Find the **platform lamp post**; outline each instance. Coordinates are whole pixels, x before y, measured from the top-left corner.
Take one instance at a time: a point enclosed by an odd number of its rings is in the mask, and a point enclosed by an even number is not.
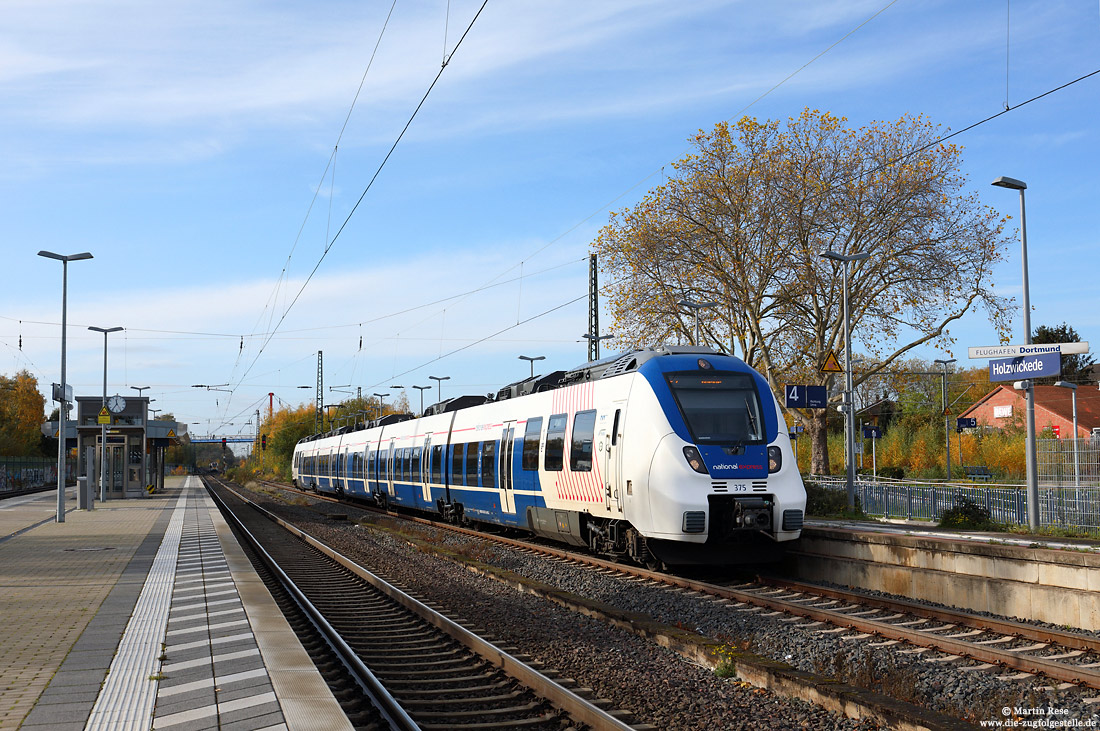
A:
[[[1035,412],[1034,401],[1034,382],[1026,379],[1025,397],[1026,403],[1026,459],[1027,481],[1027,510],[1029,529],[1036,532],[1039,527],[1038,488],[1038,473],[1036,455]],[[1025,191],[1027,187],[1025,182],[1002,175],[993,181],[991,185],[1019,191],[1020,205],[1021,237],[1023,320],[1025,345],[1032,344],[1032,335],[1030,315],[1029,280],[1026,229]]]
[[[413,385],[412,388],[417,389],[420,393],[420,415],[423,416],[424,412],[423,397],[424,399],[424,390],[427,390],[431,388],[430,385]]]
[[[441,385],[442,381],[450,379],[450,376],[439,377],[435,376],[429,376],[429,379],[437,381],[438,391],[438,401],[442,403],[441,392]]]
[[[388,393],[376,393],[372,394],[379,399],[379,419],[381,419],[383,415],[384,403],[383,399],[390,394]]]
[[[599,359],[599,342],[602,340],[608,340],[615,336],[609,335],[604,335],[602,336],[597,334],[585,333],[581,337],[589,342],[591,347],[590,350],[595,355],[597,360]]]
[[[153,413],[153,417],[155,421],[156,418],[156,414],[164,410],[162,409],[158,409],[150,408],[149,411]]]
[[[519,355],[518,358],[519,359],[528,361],[530,365],[530,377],[533,378],[533,364],[535,361],[544,360],[546,356],[533,356]]]
[[[947,481],[950,482],[951,478],[950,421],[948,411],[947,388],[947,366],[957,360],[953,358],[951,359],[934,359],[935,363],[942,365],[943,369],[941,385],[943,413],[945,421],[946,466],[946,471]]]
[[[700,333],[700,329],[699,310],[719,306],[719,302],[713,301],[702,303],[698,303],[687,299],[676,302],[679,306],[687,308],[693,312],[694,320],[694,345],[699,345]]]
[[[71,261],[85,260],[93,258],[92,253],[86,252],[70,255],[63,255],[43,250],[38,252],[39,256],[61,261],[63,265],[62,330],[61,341],[61,357],[59,425],[58,470],[58,489],[56,522],[65,522],[65,514],[64,505],[66,454],[66,411],[68,407],[66,375],[66,351],[67,311],[67,264]]]
[[[1077,389],[1077,384],[1064,381],[1058,381],[1053,385],[1071,390],[1072,398],[1073,437],[1074,443],[1074,462],[1075,488],[1080,488],[1080,482],[1079,458],[1078,445],[1078,426],[1076,397]]]
[[[99,475],[100,491],[100,501],[106,500],[106,445],[106,423],[101,423],[99,459],[100,463]],[[108,359],[107,338],[108,333],[123,331],[123,327],[102,328],[89,325],[88,330],[104,333],[104,357],[102,403],[101,409],[106,409],[107,397],[107,363]]]
[[[867,252],[859,252],[849,255],[844,255],[828,250],[820,252],[821,257],[843,263],[843,325],[845,341],[845,388],[843,400],[846,432],[846,488],[849,508],[854,509],[855,503],[854,425],[854,410],[852,402],[852,393],[853,389],[849,305],[849,281],[848,272],[850,263],[866,259],[871,255]]]

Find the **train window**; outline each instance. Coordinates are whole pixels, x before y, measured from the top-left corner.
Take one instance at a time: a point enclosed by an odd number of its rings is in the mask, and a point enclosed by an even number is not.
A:
[[[412,465],[411,478],[413,482],[421,483],[421,465],[422,447],[416,447],[412,449]]]
[[[431,463],[431,481],[436,484],[442,484],[442,473],[444,457],[443,454],[444,447],[441,445],[432,446]]]
[[[526,471],[537,471],[542,421],[542,417],[528,419],[523,439],[522,460],[522,469]]]
[[[618,429],[619,427],[621,410],[616,409],[613,422],[611,437],[611,446],[617,445],[618,441]]]
[[[563,468],[565,433],[567,425],[567,414],[556,414],[549,417],[547,429],[544,468],[548,471],[561,471]]]
[[[490,440],[482,443],[481,448],[482,482],[482,486],[490,488],[496,488],[495,473],[495,466],[496,442]]]
[[[666,377],[693,440],[698,443],[727,444],[761,443],[765,441],[764,426],[759,396],[752,375],[710,371],[706,372],[670,373]]]
[[[479,444],[476,442],[471,442],[466,445],[465,459],[466,485],[471,486],[478,486],[478,462]]]
[[[367,474],[369,478],[376,478],[376,459],[377,453],[372,451],[368,451],[367,456]]]
[[[451,484],[456,485],[462,485],[463,451],[464,448],[463,444],[456,444],[452,446],[451,473]]]
[[[379,456],[379,480],[386,481],[388,477],[388,468],[389,456],[388,452],[382,452]]]
[[[411,472],[411,448],[403,448],[402,451],[401,467],[402,473],[402,480],[407,481],[409,480]]]
[[[570,458],[570,471],[592,471],[593,439],[596,416],[596,410],[580,411],[575,415],[571,441]]]

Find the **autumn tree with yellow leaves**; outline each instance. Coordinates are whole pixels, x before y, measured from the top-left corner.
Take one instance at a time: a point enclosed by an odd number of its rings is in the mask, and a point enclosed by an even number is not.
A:
[[[24,369],[12,377],[0,376],[0,456],[41,456],[40,448],[42,439],[41,426],[45,419],[45,400],[38,389],[37,379]]]
[[[873,376],[922,344],[950,347],[949,324],[974,308],[983,308],[997,330],[1007,334],[1013,301],[993,293],[992,270],[1006,250],[1005,220],[967,191],[960,147],[937,142],[941,130],[921,115],[852,129],[844,118],[809,109],[784,123],[744,118],[732,125],[723,122],[691,139],[693,151],[673,165],[673,175],[634,207],[613,214],[592,245],[600,258],[617,344],[626,347],[694,339],[694,320],[677,303],[685,298],[719,305],[700,313],[701,341],[736,354],[765,375],[777,395],[785,383],[832,386],[833,376],[820,371],[830,353],[843,354],[842,263],[821,258],[822,251],[870,253],[869,258],[849,265],[849,300],[853,347],[866,355],[856,382]],[[828,474],[824,410],[796,411],[812,440],[811,471]],[[838,381],[830,402],[838,405],[843,384]]]

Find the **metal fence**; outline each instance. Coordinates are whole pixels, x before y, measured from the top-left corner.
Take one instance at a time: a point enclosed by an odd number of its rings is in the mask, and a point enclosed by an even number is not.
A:
[[[40,486],[57,484],[57,459],[43,458],[0,457],[0,492],[5,492],[26,489]],[[71,481],[75,479],[76,470],[75,461],[71,459],[66,462],[67,479]]]
[[[885,517],[937,521],[963,497],[985,509],[992,520],[1001,524],[1027,526],[1026,488],[1021,485],[983,485],[889,480],[882,478],[874,481],[857,478],[856,491],[864,513]],[[1092,532],[1100,531],[1100,487],[1095,485],[1076,487],[1072,486],[1072,459],[1071,455],[1071,481],[1068,487],[1039,484],[1039,521],[1041,526],[1054,526]],[[842,491],[846,489],[845,477],[809,476],[806,481],[823,487]]]
[[[1037,439],[1036,444],[1036,452],[1039,484],[1058,487],[1073,486],[1100,486],[1100,441],[1093,438],[1082,439]]]

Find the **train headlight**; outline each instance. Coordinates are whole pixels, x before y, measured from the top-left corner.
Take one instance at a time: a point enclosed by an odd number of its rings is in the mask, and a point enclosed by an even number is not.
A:
[[[769,464],[769,473],[774,473],[779,471],[782,467],[782,452],[778,446],[769,446],[767,451]]]
[[[709,474],[706,466],[702,459],[701,455],[696,447],[692,446],[684,446],[683,451],[684,455],[690,467],[695,471],[702,474]]]

